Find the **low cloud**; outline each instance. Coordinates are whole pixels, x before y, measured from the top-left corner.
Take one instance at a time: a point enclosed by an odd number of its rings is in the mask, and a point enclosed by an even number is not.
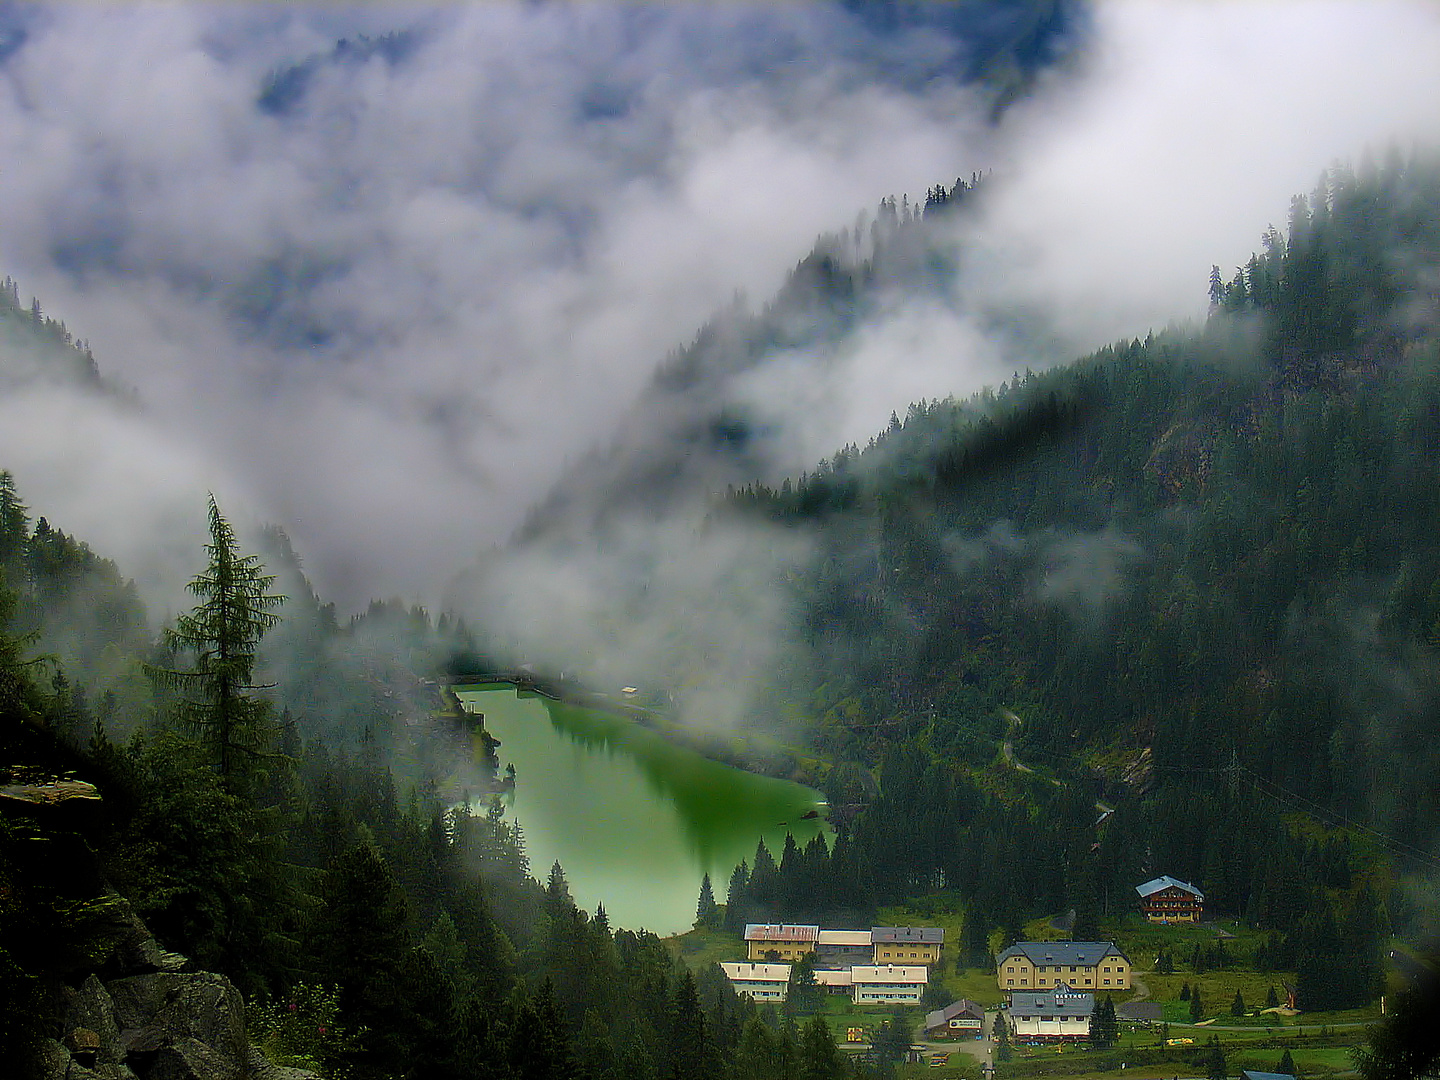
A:
[[[493,643],[506,661],[537,664],[550,673],[579,678],[613,693],[623,686],[638,686],[647,698],[663,700],[682,719],[709,730],[733,730],[754,722],[751,707],[787,651],[797,614],[786,580],[812,557],[808,539],[799,531],[757,522],[718,524],[707,517],[675,514],[659,522],[625,518],[600,533],[562,546],[534,545],[499,555],[469,582],[464,592],[492,626],[505,628]]]
[[[839,6],[482,5],[421,9],[61,5],[38,10],[0,61],[0,252],[5,268],[92,343],[104,372],[138,390],[139,408],[49,391],[7,402],[1,451],[31,503],[164,592],[193,572],[207,489],[248,518],[283,523],[322,595],[351,610],[386,594],[435,604],[456,572],[507,539],[552,485],[647,419],[633,410],[665,356],[739,293],[762,306],[822,233],[838,231],[882,199],[989,169],[983,195],[941,243],[959,268],[950,287],[923,297],[883,296],[872,319],[824,349],[785,351],[724,389],[770,433],[754,477],[774,480],[873,434],[914,399],[945,398],[1204,311],[1209,264],[1237,265],[1331,160],[1429,137],[1440,125],[1440,19],[1420,3],[1104,3],[1097,6],[1086,48],[991,125],[991,97],[956,80],[955,42],[929,24],[880,40]],[[629,679],[626,659],[724,645],[745,678],[779,653],[788,616],[779,586],[811,549],[802,536],[704,534],[704,492],[659,523],[637,515],[563,549],[514,555],[508,585],[447,594],[516,641],[549,641],[554,664],[586,662],[610,680]],[[1082,609],[1102,603],[1133,555],[1119,537],[1056,556],[1044,594]]]
[[[1092,531],[1046,529],[1031,533],[1020,533],[1009,520],[992,524],[983,535],[972,537],[951,536],[941,539],[952,568],[961,579],[994,574],[1002,564],[1028,582],[1029,598],[1034,604],[1062,607],[1080,624],[1096,624],[1103,620],[1111,606],[1123,598],[1149,555],[1144,546],[1114,526]]]

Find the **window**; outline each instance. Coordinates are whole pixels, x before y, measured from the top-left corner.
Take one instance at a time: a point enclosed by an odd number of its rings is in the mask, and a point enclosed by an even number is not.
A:
[[[1107,978],[1103,980],[1104,985],[1110,985],[1111,981],[1109,978]]]
[[[1015,980],[1012,978],[1008,979],[1007,980],[1007,985],[1013,986]]]

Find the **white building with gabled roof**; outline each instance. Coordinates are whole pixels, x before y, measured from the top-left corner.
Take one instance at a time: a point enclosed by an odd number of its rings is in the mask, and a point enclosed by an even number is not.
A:
[[[737,962],[724,962],[719,965],[737,994],[747,994],[758,1002],[768,1001],[782,1002],[786,999],[792,966],[787,964]]]
[[[1013,1033],[1017,1038],[1080,1039],[1089,1036],[1095,1006],[1093,994],[1076,991],[1062,982],[1058,987],[1045,993],[1017,992],[1012,994],[1008,1012]]]
[[[870,965],[852,967],[850,971],[853,987],[852,999],[855,1004],[896,1003],[919,1003],[928,981],[928,968],[924,966]]]

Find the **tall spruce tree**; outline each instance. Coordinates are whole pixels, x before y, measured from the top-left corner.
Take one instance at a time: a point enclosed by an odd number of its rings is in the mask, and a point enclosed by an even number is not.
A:
[[[275,578],[264,573],[258,556],[240,553],[234,532],[212,495],[209,500],[209,566],[186,586],[200,600],[196,607],[163,632],[164,645],[177,657],[193,657],[194,666],[187,670],[147,665],[146,671],[157,683],[178,695],[176,713],[181,724],[199,735],[228,791],[242,790],[267,755],[271,732],[269,704],[253,694],[261,688],[252,682],[259,640],[279,621],[275,611],[286,598],[271,591]]]
[[[697,904],[695,927],[700,928],[708,928],[716,925],[719,918],[719,908],[714,896],[710,877],[707,872],[703,877]]]
[[[821,1015],[816,1014],[803,1026],[801,1038],[801,1080],[838,1080],[845,1074],[845,1064],[836,1045],[829,1026]]]

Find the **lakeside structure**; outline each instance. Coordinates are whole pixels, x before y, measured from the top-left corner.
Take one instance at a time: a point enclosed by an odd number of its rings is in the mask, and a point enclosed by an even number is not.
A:
[[[1059,986],[1112,990],[1127,990],[1131,988],[1132,964],[1113,942],[1019,942],[999,954],[995,963],[999,988],[1006,991],[1054,989]]]
[[[1015,1038],[1057,1040],[1088,1038],[1095,1009],[1094,994],[1076,991],[1063,982],[1053,989],[1045,992],[1017,992],[1012,995],[1008,1013]]]
[[[1167,875],[1163,875],[1134,888],[1140,900],[1142,910],[1149,921],[1155,923],[1199,922],[1203,913],[1204,895],[1197,887]]]
[[[930,927],[873,927],[867,930],[823,929],[813,924],[747,924],[744,933],[748,962],[721,964],[722,969],[738,993],[748,993],[758,1001],[784,1001],[793,964],[812,957],[815,983],[829,993],[848,993],[855,1004],[918,1004],[928,982],[929,966],[940,961],[944,934],[943,929]]]

